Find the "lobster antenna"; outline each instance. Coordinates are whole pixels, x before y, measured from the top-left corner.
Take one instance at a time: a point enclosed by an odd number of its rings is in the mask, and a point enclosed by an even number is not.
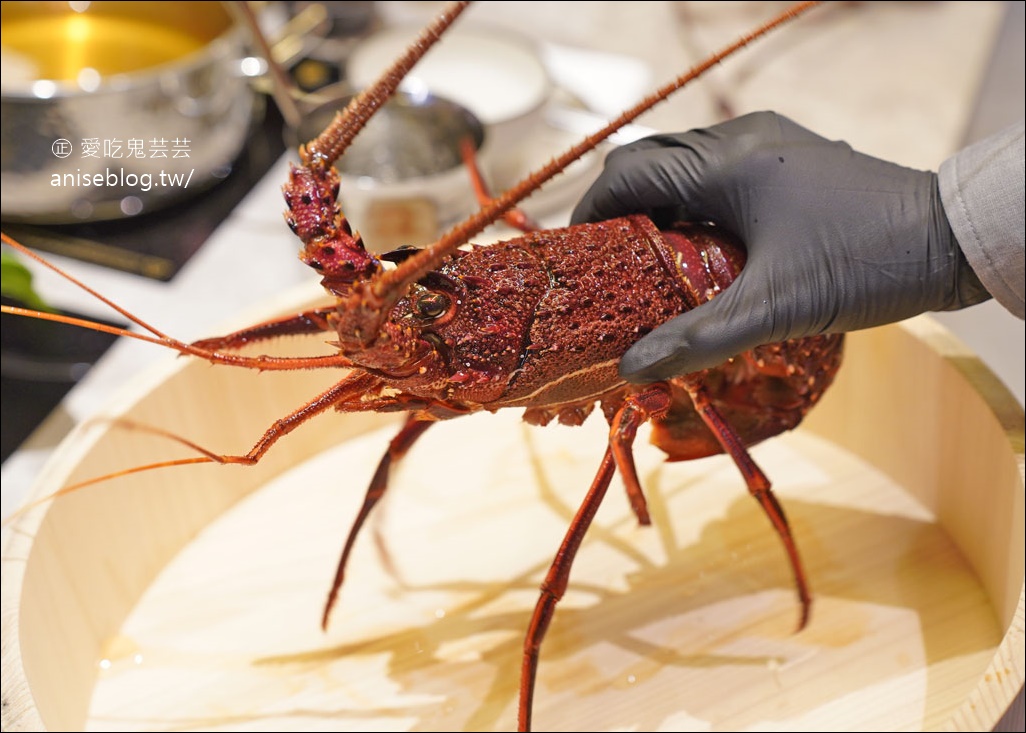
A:
[[[315,164],[327,167],[335,162],[378,109],[386,103],[409,71],[438,40],[443,33],[471,3],[467,1],[452,3],[423,30],[407,50],[381,76],[374,84],[361,92],[342,111],[338,112],[330,124],[318,137],[299,147],[299,154],[305,167]]]
[[[818,0],[796,4],[657,90],[599,130],[531,174],[446,233],[437,241],[412,256],[395,269],[383,272],[371,281],[368,295],[374,296],[376,307],[384,308],[392,304],[407,287],[435,269],[462,244],[497,220],[509,210],[563,170],[568,165],[593,149],[615,132],[693,80],[755,40],[822,3]]]

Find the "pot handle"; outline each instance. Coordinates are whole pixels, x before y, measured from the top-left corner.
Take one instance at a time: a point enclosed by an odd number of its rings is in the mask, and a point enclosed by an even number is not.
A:
[[[283,62],[267,37],[255,13],[248,2],[235,2],[230,5],[237,21],[247,29],[252,41],[257,46],[267,72],[259,78],[270,81],[270,92],[289,127],[297,126],[302,118],[294,97],[295,85],[290,82],[283,68]],[[306,33],[300,34],[294,29],[288,33],[284,33],[277,43],[280,50],[283,41],[294,47],[302,48],[304,39],[309,32],[308,25],[309,19],[317,15],[316,11],[305,21],[296,25],[300,28],[305,29]],[[326,20],[327,10],[322,5],[312,5],[305,8],[305,13],[316,7]],[[286,24],[286,29],[298,18],[303,17],[301,12]],[[285,52],[280,52],[283,58],[289,54]],[[290,42],[294,39],[298,39],[300,43]],[[253,88],[260,89],[255,83]]]
[[[289,64],[304,53],[308,40],[322,37],[330,25],[330,19],[324,5],[315,3],[308,6],[270,33],[274,38],[264,43],[279,67]],[[225,79],[245,80],[256,93],[273,94],[275,87],[271,74],[271,69],[263,51],[254,56],[241,48],[238,53],[218,64],[217,71]],[[215,107],[226,100],[227,96],[191,93],[180,79],[164,80],[165,91],[175,99],[175,105],[180,114],[190,117],[200,117],[216,112]],[[257,22],[246,2],[227,3],[238,25],[245,27],[253,37],[252,23]],[[266,37],[261,29],[259,35],[260,40]]]
[[[305,54],[310,41],[322,39],[332,24],[327,9],[321,3],[310,3],[280,27],[271,32],[268,39],[275,62],[284,67],[289,66]],[[239,10],[233,10],[238,18]],[[233,8],[240,4],[232,3]]]

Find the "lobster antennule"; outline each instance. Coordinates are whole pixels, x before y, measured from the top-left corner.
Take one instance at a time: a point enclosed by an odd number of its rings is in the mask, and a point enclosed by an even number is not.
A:
[[[720,51],[714,54],[643,99],[597,132],[587,137],[491,201],[416,255],[410,257],[393,270],[380,272],[374,276],[363,298],[382,314],[397,300],[407,287],[441,265],[461,245],[496,221],[511,209],[565,169],[570,164],[592,150],[614,133],[714,66],[776,28],[796,18],[818,5],[822,4],[821,0],[809,0],[792,6]]]

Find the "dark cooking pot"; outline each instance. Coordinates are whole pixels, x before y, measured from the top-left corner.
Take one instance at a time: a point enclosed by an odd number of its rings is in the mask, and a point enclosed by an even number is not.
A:
[[[2,11],[3,60],[0,87],[0,131],[3,219],[53,223],[117,218],[157,208],[194,194],[224,177],[244,143],[258,100],[245,71],[244,31],[220,2],[3,2]]]

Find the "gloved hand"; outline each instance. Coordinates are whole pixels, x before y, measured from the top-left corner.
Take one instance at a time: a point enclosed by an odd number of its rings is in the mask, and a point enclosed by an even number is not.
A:
[[[900,320],[926,311],[958,309],[990,298],[962,254],[944,213],[935,173],[912,170],[853,151],[846,143],[828,141],[776,113],[754,113],[706,129],[650,137],[616,150],[608,156],[603,173],[578,204],[571,219],[575,223],[600,220],[637,212],[648,213],[657,223],[675,220],[711,221],[738,236],[749,251],[747,264],[735,282],[711,301],[668,322],[636,343],[621,360],[620,375],[632,382],[652,381],[715,366],[754,346],[804,336],[855,330]]]

